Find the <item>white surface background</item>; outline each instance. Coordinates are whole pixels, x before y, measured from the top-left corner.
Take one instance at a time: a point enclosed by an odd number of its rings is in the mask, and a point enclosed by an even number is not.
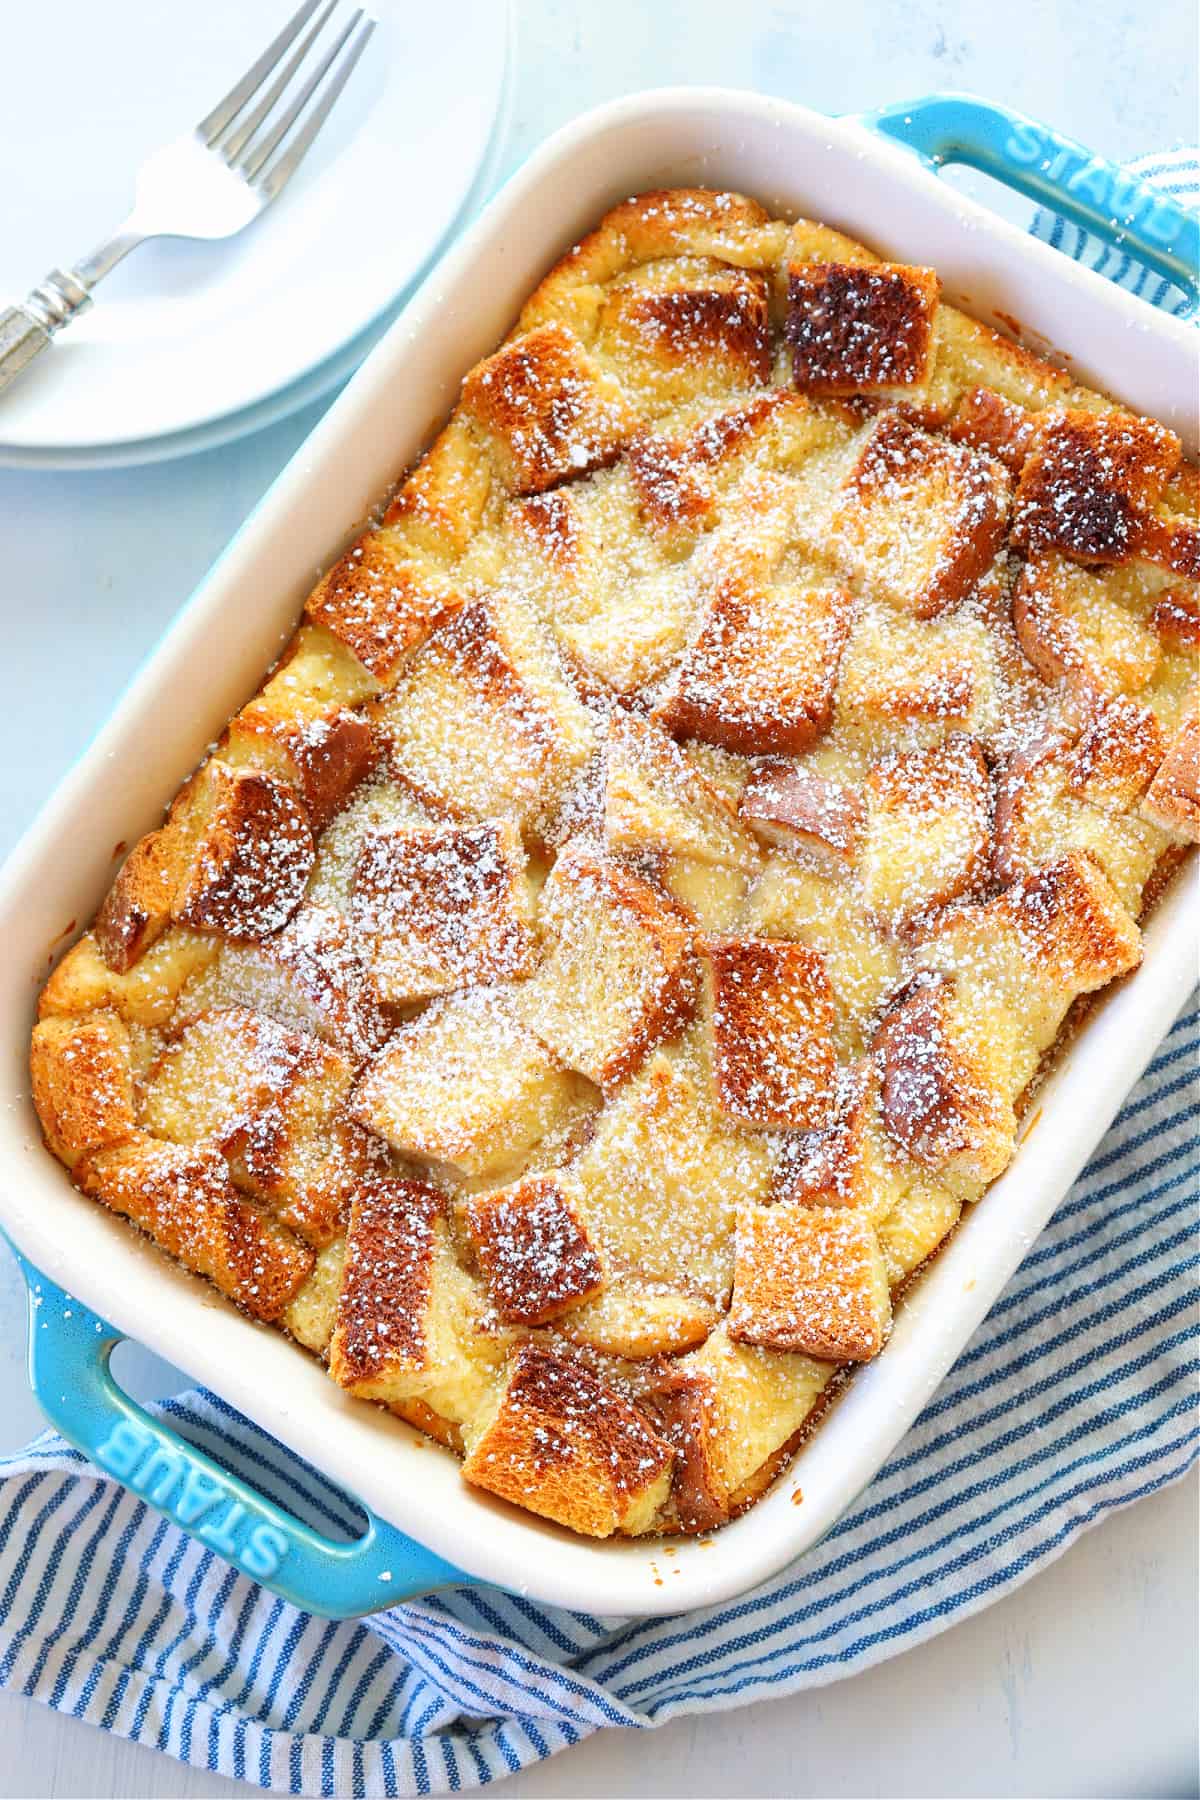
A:
[[[555,1761],[499,1784],[511,1796],[1069,1796],[1183,1796],[1197,1793],[1197,1484],[1194,1477],[1103,1524],[1023,1590],[921,1648],[826,1690],[673,1724],[650,1736],[609,1730]],[[512,167],[552,128],[600,99],[664,82],[718,82],[775,92],[830,111],[856,111],[942,87],[961,87],[1011,102],[1117,158],[1197,137],[1197,22],[1191,0],[842,0],[771,6],[764,0],[520,0],[512,127],[501,167]],[[0,851],[7,850],[61,774],[86,745],[147,649],[319,415],[315,408],[233,446],[142,470],[65,475],[0,472]],[[0,1695],[0,1800],[24,1796],[215,1796],[249,1791],[192,1771],[18,1699]],[[0,1449],[16,1448],[41,1426],[23,1374],[23,1291],[8,1254],[0,1248]],[[131,1351],[123,1368],[137,1392],[168,1392],[177,1376]],[[90,0],[59,0],[55,28],[69,56],[71,9]],[[244,0],[271,28],[282,0]],[[57,172],[37,171],[49,195]]]

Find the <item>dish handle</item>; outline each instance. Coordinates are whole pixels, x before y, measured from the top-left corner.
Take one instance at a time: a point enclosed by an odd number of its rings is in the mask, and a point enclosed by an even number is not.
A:
[[[113,1377],[110,1357],[123,1334],[64,1292],[18,1255],[29,1292],[29,1367],[32,1386],[42,1408],[62,1435],[102,1470],[254,1580],[305,1612],[334,1619],[371,1614],[437,1588],[477,1581],[369,1512],[366,1533],[349,1543],[323,1537],[191,1444],[126,1394]]]
[[[934,172],[947,163],[963,163],[982,171],[1073,222],[1184,290],[1194,302],[1200,299],[1200,217],[1179,206],[1170,196],[1047,126],[1010,107],[967,94],[946,91],[858,116],[858,122],[914,150]]]

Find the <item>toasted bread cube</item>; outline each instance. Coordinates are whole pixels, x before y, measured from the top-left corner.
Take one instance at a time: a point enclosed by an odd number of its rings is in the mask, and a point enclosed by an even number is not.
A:
[[[555,631],[570,661],[588,677],[621,695],[634,695],[662,676],[684,645],[696,606],[680,569],[635,582],[590,617],[556,621]]]
[[[785,1142],[771,1193],[772,1201],[828,1208],[842,1206],[856,1208],[871,1224],[877,1224],[896,1207],[914,1171],[898,1155],[884,1129],[879,1106],[879,1082],[873,1058],[863,1057],[839,1070],[836,1117],[824,1128],[796,1134]]]
[[[855,623],[843,656],[835,706],[834,730],[847,741],[875,751],[893,747],[898,732],[903,731],[906,743],[936,744],[955,731],[986,737],[998,723],[1001,710],[1000,688],[996,677],[994,636],[984,621],[963,610],[926,623],[880,608],[867,608]]]
[[[721,1314],[711,1301],[681,1288],[651,1282],[639,1274],[624,1273],[611,1275],[598,1295],[571,1308],[558,1322],[558,1331],[573,1343],[628,1361],[644,1361],[660,1356],[672,1356],[701,1344],[718,1322]]]
[[[898,951],[865,906],[856,886],[839,879],[832,879],[784,854],[769,856],[762,876],[750,894],[739,928],[757,935],[800,941],[821,955],[835,1003],[839,1046],[854,1055],[863,1048],[862,1035],[880,1001],[897,983],[900,967]]]
[[[935,270],[877,262],[869,265],[793,260],[788,265],[788,314],[786,333],[792,351],[794,381],[799,388],[823,394],[852,394],[872,387],[913,385],[923,379],[928,364],[933,316],[938,301],[938,280]]]
[[[1104,413],[1070,409],[1044,415],[1034,445],[1023,466],[1013,509],[1012,537],[1015,544],[1029,551],[1054,550],[1086,562],[1121,562],[1136,552],[1142,515],[1180,464],[1181,446],[1175,435],[1158,423],[1114,410]]]
[[[598,1293],[604,1282],[603,1266],[582,1220],[579,1196],[569,1175],[529,1176],[511,1186],[474,1197],[464,1207],[464,1222],[490,1297],[500,1318],[515,1324],[543,1325]]]
[[[377,747],[369,722],[351,707],[377,690],[377,683],[329,632],[307,624],[297,634],[277,671],[228,728],[221,745],[221,759],[232,766],[257,768],[286,780],[300,794],[314,832],[319,833],[376,763]]]
[[[733,1292],[727,1327],[733,1340],[839,1362],[871,1360],[882,1348],[890,1329],[891,1315],[887,1268],[872,1224],[856,1210],[780,1203],[743,1206],[738,1215]]]
[[[645,430],[636,433],[626,451],[626,464],[644,523],[659,542],[682,551],[692,544],[700,532],[711,527],[716,518],[716,498],[712,477],[695,453],[694,446],[686,440]]]
[[[705,977],[706,1013],[710,1023],[716,1105],[723,1115],[747,1126],[809,1130],[828,1123],[835,1096],[834,1000],[820,955],[801,943],[761,938],[705,937],[700,946]]]
[[[607,213],[596,228],[562,258],[537,287],[521,312],[522,327],[550,318],[592,315],[595,287],[605,285],[632,268],[665,259],[695,258],[739,268],[772,269],[780,255],[787,228],[770,218],[764,207],[740,194],[701,188],[676,188],[642,193],[622,202]]]
[[[790,583],[764,587],[751,576],[727,575],[719,584],[696,638],[669,678],[653,715],[670,730],[705,740],[744,754],[797,753],[809,747],[829,726],[841,652],[850,628],[852,600],[845,588]]]
[[[49,1147],[69,1168],[85,1153],[117,1145],[134,1134],[137,1126],[129,1034],[119,1015],[107,1009],[97,1009],[77,1018],[48,1016],[35,1026],[31,1044],[30,1064],[33,1100]]]
[[[732,1238],[738,1199],[764,1197],[771,1184],[774,1150],[764,1135],[721,1124],[711,1100],[711,1077],[694,1042],[653,1054],[643,1069],[622,1086],[599,1113],[592,1136],[572,1168],[582,1190],[585,1219],[605,1258],[616,1265],[636,1269],[654,1282],[683,1283],[697,1294],[721,1301],[727,1293],[732,1271]]]
[[[888,755],[871,766],[864,785],[867,815],[859,855],[859,873],[866,902],[893,924],[977,890],[987,879],[991,846],[992,798],[989,770],[977,742],[957,733],[935,748]]]
[[[1024,406],[1005,399],[989,387],[972,387],[962,396],[948,432],[951,439],[987,453],[1003,463],[1013,475],[1019,475],[1028,454],[1038,436],[1038,418]]]
[[[338,1235],[355,1178],[366,1165],[367,1147],[342,1119],[352,1080],[352,1066],[330,1046],[306,1034],[289,1031],[269,1019],[240,1007],[204,1013],[183,1027],[144,1082],[144,1119],[149,1128],[167,1140],[187,1145],[211,1140],[227,1155],[235,1182],[274,1210],[283,1222],[319,1248]]]
[[[455,1257],[437,1189],[419,1181],[380,1176],[360,1185],[351,1212],[345,1261],[329,1349],[329,1373],[338,1384],[359,1397],[380,1400],[397,1407],[416,1399],[454,1426],[470,1426],[486,1411],[507,1346],[503,1335],[484,1330],[482,1295]]]
[[[1100,863],[1126,907],[1136,913],[1143,889],[1165,846],[1160,829],[1133,811],[1152,780],[1162,756],[1162,732],[1155,715],[1135,701],[1116,696],[1097,707],[1077,738],[1066,732],[1047,733],[1013,755],[1001,771],[997,792],[994,872],[1006,882],[1059,858],[1067,850],[1085,851]]]
[[[256,770],[236,770],[211,760],[179,798],[188,845],[186,870],[173,896],[170,915],[179,923],[233,938],[261,938],[284,926],[300,904],[314,859],[314,842],[305,812],[288,786]]]
[[[306,617],[346,648],[368,674],[365,698],[378,684],[391,685],[408,659],[441,624],[463,607],[463,597],[436,563],[415,553],[403,532],[385,528],[367,532],[341,556],[320,582],[306,605]]]
[[[1200,581],[1200,526],[1194,518],[1181,518],[1166,507],[1160,506],[1143,516],[1138,525],[1136,541],[1136,555],[1193,582]]]
[[[380,769],[360,787],[340,813],[329,823],[320,839],[305,901],[324,911],[336,912],[349,922],[352,913],[354,874],[364,841],[372,832],[423,829],[439,821],[431,807],[422,802],[406,783],[393,779],[387,769]]]
[[[435,1000],[415,1019],[399,1027],[359,1081],[352,1099],[352,1116],[404,1153],[455,1166],[471,1177],[499,1173],[509,1167],[574,1107],[577,1082],[517,1018],[511,989],[475,987]]]
[[[528,1342],[516,1351],[500,1399],[471,1432],[462,1473],[468,1482],[588,1536],[636,1535],[651,1528],[670,1492],[673,1450],[651,1427],[646,1417],[581,1362]]]
[[[1141,963],[1141,933],[1097,863],[1090,856],[1076,852],[1009,885],[989,904],[998,923],[1003,920],[1015,933],[1040,980],[1054,984],[1073,999],[1077,993],[1094,991]]]
[[[363,944],[338,912],[305,902],[283,929],[258,943],[223,942],[216,957],[189,981],[178,1002],[174,1023],[180,1024],[200,1012],[232,1007],[249,1008],[290,1029],[309,1032],[337,1048],[356,1066],[380,1047],[395,1023],[378,1002]]]
[[[848,570],[891,605],[925,620],[957,604],[985,573],[1001,546],[1011,503],[1010,481],[1002,465],[972,450],[920,431],[895,410],[882,413],[867,439],[832,516],[831,526],[835,547]]]
[[[475,603],[464,609],[424,647],[394,691],[373,706],[374,721],[390,747],[394,770],[420,794],[469,819],[510,819],[524,830],[535,830],[594,752],[593,721],[557,666],[535,623],[516,605]]]
[[[340,1235],[317,1254],[311,1273],[295,1293],[280,1316],[280,1322],[299,1344],[323,1358],[327,1355],[335,1323],[338,1296],[342,1282],[347,1250],[346,1238]]]
[[[877,1223],[876,1232],[892,1289],[896,1288],[937,1250],[949,1235],[961,1216],[964,1201],[958,1194],[925,1174],[909,1182],[894,1209]]]
[[[1066,680],[1075,691],[1087,697],[1118,693],[1136,693],[1148,686],[1161,666],[1163,652],[1156,633],[1112,587],[1106,576],[1077,568],[1057,555],[1030,556],[1013,595],[1013,620],[1021,649],[1046,681]]]
[[[550,322],[518,336],[469,372],[462,385],[460,413],[480,433],[504,485],[515,494],[532,494],[615,460],[639,421],[618,385],[564,326]]]
[[[1019,1089],[1013,1068],[1019,1067],[1020,1022],[1008,1019],[1003,1030],[986,1032],[971,1029],[976,1021],[955,991],[954,983],[942,977],[920,976],[887,1012],[874,1040],[881,1064],[881,1112],[884,1126],[895,1143],[916,1162],[935,1171],[961,1172],[969,1179],[992,1181],[1007,1165],[1015,1145],[1016,1125],[1013,1102]],[[996,1008],[988,1008],[988,1024],[994,1024]]]
[[[678,1522],[683,1531],[706,1530],[724,1521],[762,1472],[771,1478],[836,1371],[836,1364],[736,1342],[722,1323],[699,1349],[673,1362],[655,1397],[662,1431],[677,1452],[673,1499]]]
[[[598,317],[597,349],[615,366],[625,392],[636,397],[640,414],[652,416],[699,399],[764,385],[772,374],[768,282],[760,272],[685,257],[647,263],[616,279],[607,290]]]
[[[1158,598],[1151,612],[1150,625],[1165,648],[1181,652],[1195,651],[1200,645],[1200,592],[1181,586],[1169,589]]]
[[[408,475],[384,515],[383,527],[402,526],[404,537],[435,559],[462,557],[482,527],[493,489],[491,467],[466,420],[456,412],[412,471]]]
[[[676,1029],[688,1016],[694,994],[691,929],[665,896],[626,867],[576,839],[560,853],[541,893],[539,921],[548,951],[541,968],[522,989],[522,1017],[563,1063],[609,1090],[640,1063],[653,1044]]]
[[[173,925],[124,973],[115,972],[101,956],[94,934],[88,933],[69,949],[52,973],[38,1000],[38,1017],[72,1015],[110,1006],[127,1022],[154,1029],[168,1022],[183,986],[217,956],[219,945],[215,939]]]
[[[83,1191],[139,1226],[169,1255],[210,1280],[254,1318],[276,1320],[307,1279],[314,1264],[314,1252],[268,1214],[235,1190],[222,1157],[211,1149],[166,1143],[140,1132],[120,1145],[90,1154],[77,1166],[76,1181]]]
[[[809,858],[816,866],[836,873],[854,866],[865,811],[856,791],[791,760],[768,758],[755,765],[741,796],[739,813],[764,840]]]
[[[362,843],[354,875],[352,913],[355,928],[369,946],[372,988],[384,1002],[403,1003],[477,983],[491,983],[529,973],[535,960],[530,901],[524,877],[525,857],[519,834],[511,821],[502,823],[369,833]]]
[[[740,822],[735,809],[666,733],[648,719],[614,709],[608,721],[603,760],[603,819],[606,844],[615,851],[628,852],[662,849],[695,862],[755,873],[762,861],[752,836]]]
[[[108,968],[118,975],[126,975],[162,936],[170,923],[172,902],[180,880],[182,847],[180,835],[163,826],[141,838],[127,855],[95,919],[92,940]]]
[[[1200,714],[1193,713],[1183,724],[1167,751],[1142,804],[1143,814],[1148,820],[1176,837],[1200,842]]]
[[[1007,1036],[1013,1056],[1010,1089],[1015,1098],[1035,1073],[1040,1057],[1054,1042],[1065,1013],[1077,995],[1101,987],[1140,961],[1140,936],[1129,913],[1092,856],[1074,852],[1015,881],[988,902],[963,904],[938,916],[923,933],[912,959],[917,970],[953,978],[961,1003],[975,998],[983,1033],[992,1033],[999,1045]]]

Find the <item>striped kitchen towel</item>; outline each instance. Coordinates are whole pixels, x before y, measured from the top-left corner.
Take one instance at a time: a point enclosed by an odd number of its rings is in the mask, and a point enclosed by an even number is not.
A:
[[[1128,253],[1114,248],[1048,209],[1039,209],[1032,220],[1032,234],[1163,310],[1177,317],[1194,317],[1197,301],[1162,277],[1147,270]],[[1128,164],[1129,171],[1172,197],[1178,205],[1193,211],[1200,210],[1200,152],[1194,147],[1181,147],[1137,159]]]
[[[736,1602],[679,1617],[631,1623],[548,1609],[495,1591],[454,1590],[351,1624],[312,1619],[271,1596],[111,1482],[51,1432],[0,1464],[0,1685],[205,1769],[289,1794],[343,1796],[441,1793],[489,1783],[611,1724],[638,1727],[834,1681],[919,1643],[1013,1590],[1104,1516],[1185,1474],[1200,1450],[1196,1232],[1200,1158],[1195,1122],[1200,1003],[1194,995],[1093,1159],[922,1416],[853,1510],[800,1563]],[[210,1393],[190,1392],[163,1408],[182,1433],[322,1530],[360,1528],[339,1492]],[[1137,288],[1140,275],[1039,213],[1035,231]],[[1200,200],[1200,164],[1194,154],[1139,165],[1184,200]]]

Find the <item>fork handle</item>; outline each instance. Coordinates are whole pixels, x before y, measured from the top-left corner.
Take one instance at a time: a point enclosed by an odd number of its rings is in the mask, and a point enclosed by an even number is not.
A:
[[[52,337],[91,303],[89,288],[76,272],[54,269],[23,303],[0,312],[0,392],[51,342]]]

